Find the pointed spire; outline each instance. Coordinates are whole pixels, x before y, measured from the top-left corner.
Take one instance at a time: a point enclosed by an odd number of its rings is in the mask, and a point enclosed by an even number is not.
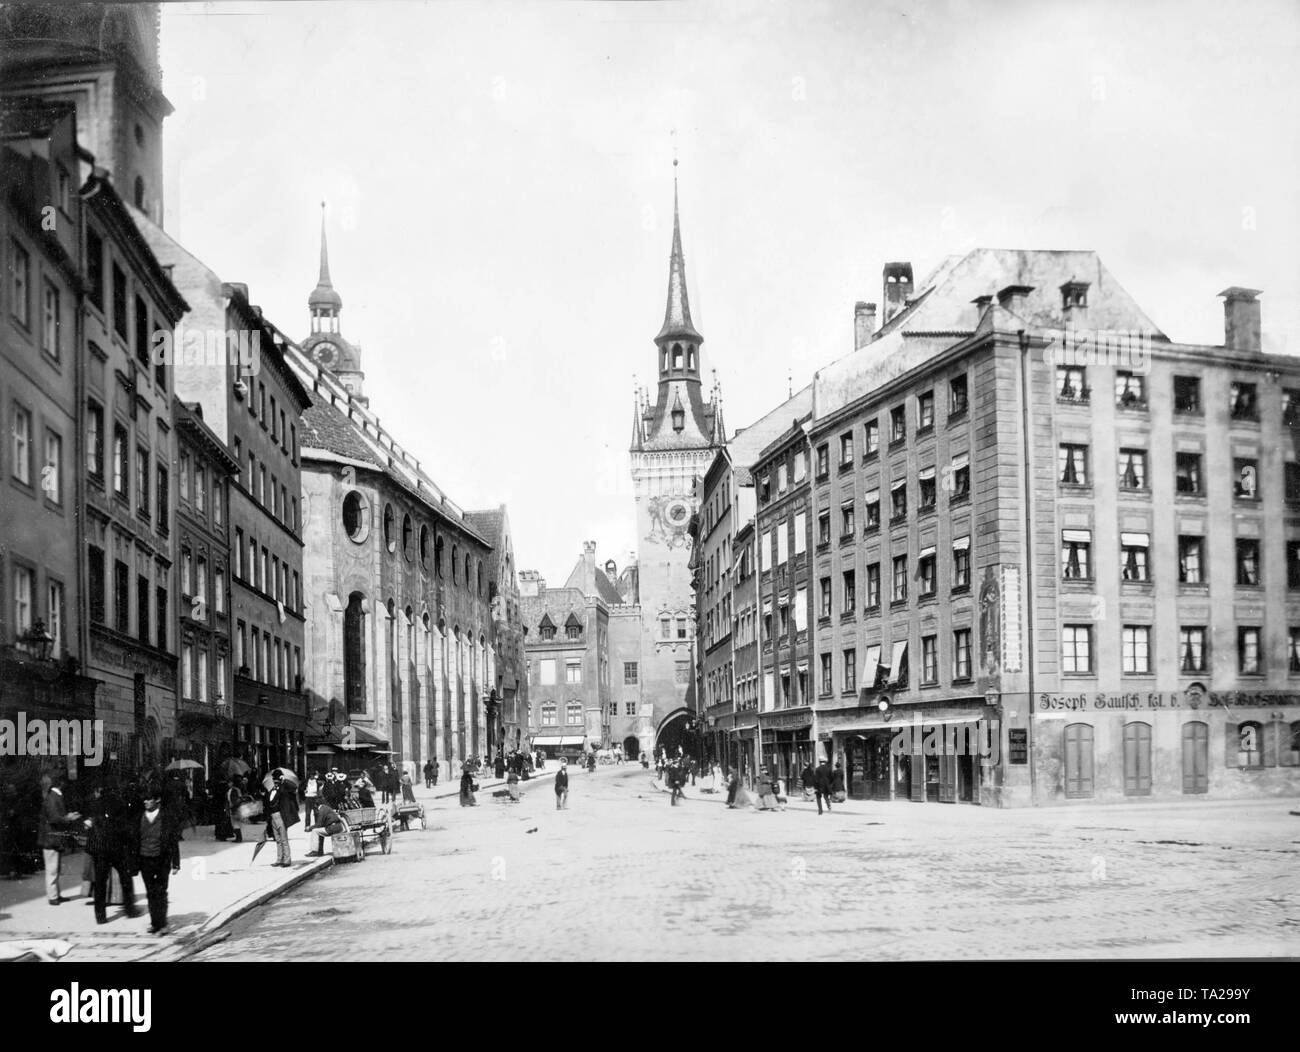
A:
[[[320,264],[318,284],[309,297],[308,306],[312,309],[325,309],[337,313],[342,307],[341,297],[333,287],[329,271],[325,213],[326,203],[322,200]]]
[[[674,210],[673,233],[666,307],[664,322],[656,341],[677,337],[690,339],[702,343],[702,337],[695,329],[691,320],[680,229],[677,177],[674,173]],[[674,158],[674,169],[678,162]]]

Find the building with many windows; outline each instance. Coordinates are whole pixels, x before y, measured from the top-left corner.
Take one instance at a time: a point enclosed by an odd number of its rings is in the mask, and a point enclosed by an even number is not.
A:
[[[217,774],[219,760],[233,754],[237,736],[234,718],[234,664],[230,550],[229,486],[240,467],[221,440],[203,421],[202,406],[173,400],[173,422],[176,444],[174,537],[177,548],[177,593],[190,599],[175,604],[175,631],[179,653],[175,753],[201,763],[205,776]]]
[[[624,600],[607,569],[596,565],[596,542],[586,541],[581,556],[562,588],[549,589],[536,570],[520,572],[521,608],[528,665],[531,747],[549,756],[576,756],[586,748],[606,748],[614,743],[614,732],[626,730],[628,717],[612,706],[636,696],[640,669],[624,659],[615,670],[611,668],[611,651],[626,655],[640,630],[639,620],[620,619],[621,643],[611,646],[611,631]],[[620,680],[618,688],[612,686],[614,673]]]
[[[807,586],[816,600],[814,733],[844,760],[851,794],[861,797],[1006,805],[1189,795],[1232,796],[1295,792],[1300,778],[1300,471],[1294,427],[1300,375],[1296,359],[1261,353],[1258,292],[1226,289],[1223,346],[1179,345],[1163,335],[1091,253],[979,250],[948,260],[893,312],[865,346],[817,374],[809,438],[814,464],[810,514],[818,524]],[[777,494],[760,501],[760,523],[780,512]]]
[[[0,447],[0,481],[5,495],[0,504],[0,588],[0,718],[15,719],[19,711],[41,719],[90,719],[94,716],[95,681],[77,673],[87,654],[78,513],[85,483],[80,438],[80,326],[82,210],[74,108],[68,104],[6,99],[0,112],[3,146],[0,151],[0,249],[4,262],[0,296],[0,426],[7,439]]]

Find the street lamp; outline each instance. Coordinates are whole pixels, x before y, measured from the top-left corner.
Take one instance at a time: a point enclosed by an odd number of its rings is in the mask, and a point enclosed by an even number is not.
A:
[[[55,640],[48,632],[43,620],[38,619],[19,637],[19,641],[30,655],[43,661],[48,659]]]

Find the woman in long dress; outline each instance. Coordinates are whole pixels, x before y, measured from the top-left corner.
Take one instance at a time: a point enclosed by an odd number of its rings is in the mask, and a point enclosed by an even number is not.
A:
[[[461,806],[476,806],[476,800],[474,794],[474,780],[472,767],[467,765],[463,773],[460,785],[460,802]]]

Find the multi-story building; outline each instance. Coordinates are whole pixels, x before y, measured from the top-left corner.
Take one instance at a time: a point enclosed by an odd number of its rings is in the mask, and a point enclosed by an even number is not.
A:
[[[466,520],[490,545],[486,560],[491,623],[490,643],[495,665],[495,681],[491,684],[486,712],[488,753],[494,756],[499,746],[507,751],[523,747],[523,739],[528,729],[527,681],[519,594],[509,517],[504,504],[493,510],[466,513]]]
[[[814,733],[810,669],[813,659],[811,624],[810,553],[812,532],[808,426],[811,414],[804,414],[756,456],[753,468],[757,501],[755,528],[758,550],[758,599],[761,607],[758,628],[761,669],[761,683],[758,743],[762,764],[772,776],[792,780],[814,757]],[[840,520],[840,529],[852,531],[852,521]],[[853,582],[845,579],[851,595]]]
[[[529,681],[531,747],[550,756],[576,756],[586,748],[609,747],[612,733],[610,635],[611,611],[623,603],[617,586],[595,561],[596,542],[586,541],[581,556],[563,587],[550,590],[536,571],[520,572],[521,611],[524,624]],[[627,676],[626,666],[619,669],[620,676]]]
[[[0,291],[0,423],[7,438],[0,448],[0,539],[0,718],[87,719],[94,717],[95,681],[77,673],[87,654],[81,557],[79,508],[83,497],[80,390],[83,379],[80,328],[82,210],[74,108],[70,105],[36,100],[4,99],[0,114],[0,188],[0,248],[5,262]]]
[[[819,666],[815,733],[831,737],[854,796],[1005,805],[1192,795],[1229,796],[1293,792],[1300,783],[1300,517],[1300,476],[1292,427],[1300,384],[1297,360],[1261,352],[1259,305],[1254,290],[1225,290],[1225,343],[1218,347],[1174,343],[1142,312],[1091,252],[976,251],[946,260],[912,297],[909,266],[886,268],[884,323],[865,346],[820,372],[814,383],[812,505],[818,524],[812,588],[820,597],[813,659]]]
[[[415,770],[433,758],[450,777],[470,755],[481,755],[489,748],[488,709],[497,680],[497,662],[492,637],[490,546],[461,510],[378,421],[365,394],[360,347],[341,335],[342,299],[331,283],[323,225],[320,277],[308,300],[312,333],[291,354],[295,370],[312,389],[314,405],[304,414],[302,490],[306,548],[304,591],[310,612],[307,657],[316,747],[338,751],[389,749],[395,760]]]
[[[652,707],[648,718],[654,737],[639,736],[638,748],[675,747],[695,707],[693,685],[694,609],[689,562],[689,523],[699,504],[695,484],[705,473],[726,436],[719,402],[703,400],[701,377],[701,347],[703,340],[691,321],[675,185],[674,190],[674,223],[664,324],[656,337],[658,384],[654,405],[638,394],[630,453],[637,516],[639,591],[642,624],[638,682],[644,704]]]
[[[175,631],[179,653],[175,755],[184,755],[202,764],[206,778],[214,775],[225,756],[233,755],[237,739],[234,720],[234,665],[230,560],[229,487],[240,467],[221,440],[204,422],[201,405],[173,402],[173,423],[177,450],[175,480],[176,513],[173,532],[178,556],[178,593],[190,599],[176,603]]]
[[[728,772],[735,769],[746,784],[753,786],[760,762],[758,743],[758,712],[761,687],[758,635],[759,619],[754,518],[752,514],[746,523],[737,530],[733,544],[734,563],[732,593],[735,615],[732,637],[734,683],[732,712],[712,720],[719,739],[715,754],[722,756]],[[754,501],[752,479],[747,468],[736,467],[738,494],[748,493],[750,508]]]
[[[737,710],[746,712],[738,722],[751,730],[757,724],[754,711],[740,708],[739,699],[757,701],[757,687],[747,680],[743,693],[740,688],[735,663],[735,645],[742,625],[734,594],[742,556],[736,545],[737,534],[746,527],[752,527],[756,511],[752,476],[747,465],[794,420],[807,416],[811,409],[811,387],[806,387],[749,427],[740,429],[716,454],[700,486],[700,511],[691,523],[696,532],[693,558],[699,577],[695,588],[696,618],[699,627],[698,680],[702,685],[701,704],[707,729],[714,741],[709,752],[730,766],[736,762],[738,723]],[[746,621],[746,632],[754,627]]]

